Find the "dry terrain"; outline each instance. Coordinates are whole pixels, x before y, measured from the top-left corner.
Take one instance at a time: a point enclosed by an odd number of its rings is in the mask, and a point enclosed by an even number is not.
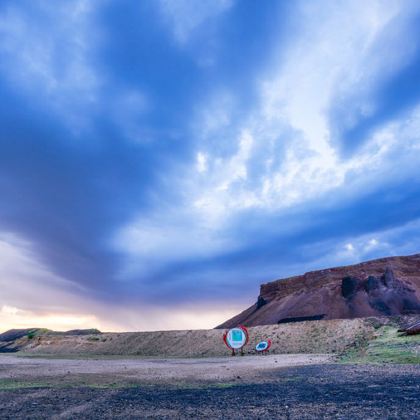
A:
[[[101,333],[95,330],[63,333],[41,330],[13,331],[0,336],[0,380],[0,419],[25,419],[66,418],[79,419],[128,418],[274,418],[303,419],[336,418],[414,419],[420,417],[420,335],[404,335],[399,328],[412,322],[412,317],[317,321],[263,326],[250,328],[250,341],[243,356],[230,357],[228,349],[222,344],[222,330],[178,331],[139,333]],[[274,347],[269,355],[255,355],[254,346],[261,338],[272,338]]]
[[[171,385],[184,386],[211,383],[227,384],[238,381],[238,375],[242,381],[247,382],[257,379],[260,373],[269,372],[276,368],[314,364],[328,363],[334,359],[329,355],[299,355],[273,355],[259,356],[188,359],[175,358],[171,359],[117,358],[104,357],[63,359],[57,358],[33,357],[24,357],[12,355],[0,355],[0,386],[7,388],[8,384],[12,387],[44,386],[78,386],[83,385],[103,387],[114,387],[137,385]]]
[[[18,350],[22,353],[44,355],[109,355],[132,356],[161,357],[213,357],[229,355],[229,351],[222,342],[223,331],[214,330],[191,330],[121,333],[100,333],[77,335],[67,335],[41,330],[32,334],[26,334],[22,337],[7,344],[5,348],[11,351]],[[382,327],[387,324],[392,323],[397,326],[402,322],[406,322],[406,318],[374,318],[342,320],[313,321],[285,324],[260,326],[249,328],[250,340],[245,349],[246,354],[255,354],[255,345],[262,339],[271,338],[272,344],[271,353],[340,353],[355,345],[369,340],[381,334]]]
[[[0,418],[5,419],[23,418],[28,419],[62,418],[83,419],[124,418],[271,418],[298,419],[340,418],[377,418],[414,419],[420,417],[420,365],[381,364],[367,365],[333,363],[329,355],[283,355],[231,357],[202,359],[89,359],[54,359],[17,357],[13,355],[2,355],[0,359]]]

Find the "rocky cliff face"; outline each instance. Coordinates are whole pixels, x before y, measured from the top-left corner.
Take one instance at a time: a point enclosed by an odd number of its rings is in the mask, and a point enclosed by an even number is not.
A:
[[[238,315],[216,328],[229,328],[240,324],[251,326],[322,319],[351,318],[372,316],[420,314],[420,253],[412,256],[383,258],[351,266],[340,267],[310,272],[303,275],[275,281],[262,285],[259,296],[256,303]]]

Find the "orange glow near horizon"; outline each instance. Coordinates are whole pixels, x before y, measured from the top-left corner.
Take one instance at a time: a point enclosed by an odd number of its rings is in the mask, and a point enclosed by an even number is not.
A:
[[[169,311],[155,311],[146,315],[130,313],[130,320],[119,320],[110,322],[92,314],[61,314],[53,313],[37,314],[9,306],[3,306],[0,310],[0,333],[10,329],[29,328],[46,328],[61,331],[76,329],[96,328],[102,331],[114,332],[133,331],[171,330],[194,329],[211,329],[237,313],[235,310],[225,311],[183,311],[179,310]]]
[[[47,314],[40,314],[36,315],[28,311],[24,311],[10,306],[3,306],[0,312],[1,316],[0,325],[3,331],[10,329],[27,328],[45,328],[59,330],[65,330],[89,328],[94,328],[99,322],[95,316],[91,315],[67,314],[55,314],[51,313]]]

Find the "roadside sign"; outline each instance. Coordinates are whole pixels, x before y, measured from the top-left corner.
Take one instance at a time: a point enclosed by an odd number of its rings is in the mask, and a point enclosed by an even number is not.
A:
[[[246,341],[246,335],[244,331],[240,328],[234,328],[230,330],[229,331],[227,335],[227,343],[228,341],[230,347],[234,349],[239,349],[243,347],[245,345]]]
[[[256,346],[255,348],[257,352],[267,352],[271,346],[271,341],[269,338],[268,340],[264,340],[259,342]]]
[[[248,342],[249,338],[248,330],[243,326],[238,326],[238,327],[227,330],[224,332],[223,339],[227,347],[232,350],[232,354],[234,355],[236,350],[242,349]]]

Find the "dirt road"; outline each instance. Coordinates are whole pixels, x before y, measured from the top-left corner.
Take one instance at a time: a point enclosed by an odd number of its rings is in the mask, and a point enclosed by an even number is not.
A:
[[[330,355],[311,355],[300,354],[296,355],[280,355],[186,359],[174,358],[170,359],[112,358],[99,357],[86,359],[79,358],[67,359],[28,357],[22,357],[11,355],[0,355],[0,381],[7,383],[11,381],[15,382],[17,386],[29,386],[33,383],[53,386],[62,384],[71,385],[79,385],[83,384],[95,386],[145,384],[176,384],[224,383],[234,380],[239,376],[245,380],[254,380],[259,377],[264,378],[264,372],[269,372],[276,368],[282,367],[324,363],[333,359]]]

